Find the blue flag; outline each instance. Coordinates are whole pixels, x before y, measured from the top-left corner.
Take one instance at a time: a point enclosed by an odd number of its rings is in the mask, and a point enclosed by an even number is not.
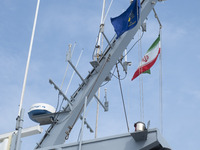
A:
[[[134,0],[131,4],[126,11],[119,16],[114,18],[111,18],[111,22],[114,27],[114,29],[117,35],[117,39],[118,38],[126,31],[131,29],[136,26],[139,19],[140,13],[140,0]]]

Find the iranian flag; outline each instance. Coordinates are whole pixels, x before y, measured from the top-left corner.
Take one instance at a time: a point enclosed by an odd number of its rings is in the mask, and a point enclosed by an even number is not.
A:
[[[140,63],[139,67],[138,68],[134,74],[131,80],[133,80],[137,77],[142,73],[150,73],[150,68],[153,66],[157,59],[159,54],[160,54],[160,50],[161,46],[160,41],[160,35],[154,42],[148,50],[147,52]]]

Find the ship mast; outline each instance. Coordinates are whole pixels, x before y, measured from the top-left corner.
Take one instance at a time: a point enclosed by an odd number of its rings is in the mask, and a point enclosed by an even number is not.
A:
[[[81,78],[82,83],[74,93],[70,100],[71,104],[66,106],[62,114],[57,117],[57,121],[50,126],[46,133],[37,146],[36,149],[43,148],[50,146],[62,144],[68,139],[70,132],[83,111],[85,99],[87,96],[87,103],[88,105],[92,98],[97,96],[95,94],[103,82],[110,79],[110,72],[117,62],[127,47],[150,12],[156,4],[158,0],[143,0],[141,4],[141,13],[140,18],[137,25],[132,29],[124,33],[120,38],[116,39],[116,35],[111,41],[108,41],[105,35],[103,29],[101,32],[104,37],[108,43],[108,45],[94,67],[89,73],[85,79]]]
[[[34,22],[33,27],[31,39],[29,49],[28,57],[26,67],[24,79],[22,91],[21,96],[19,107],[19,110],[18,115],[16,119],[16,130],[18,131],[16,135],[15,149],[15,150],[19,150],[20,149],[21,141],[21,137],[23,126],[24,110],[22,106],[23,104],[25,90],[26,84],[28,73],[30,61],[31,56],[32,48],[35,32],[36,25],[37,21],[38,12],[39,10],[40,0],[38,0],[37,3],[37,5],[36,9]]]
[[[101,39],[102,35],[102,33],[100,32],[97,39],[98,39],[96,49],[97,47],[97,51],[96,56],[98,61],[99,58],[101,49],[103,48],[103,43],[101,45],[101,41],[103,42],[103,39]],[[104,28],[104,18],[105,14],[104,16],[105,12],[105,0],[103,0],[102,14],[101,16],[100,29],[103,28]],[[97,138],[98,121],[99,111],[99,103],[97,100],[97,107],[96,114],[96,118],[95,133],[95,138]],[[98,95],[97,95],[100,100],[100,87],[98,90]]]

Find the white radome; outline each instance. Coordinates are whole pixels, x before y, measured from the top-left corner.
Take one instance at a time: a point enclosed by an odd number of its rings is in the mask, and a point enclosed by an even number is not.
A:
[[[28,113],[30,119],[36,122],[37,122],[37,121],[33,119],[33,116],[45,114],[55,113],[55,111],[56,111],[54,107],[48,104],[44,103],[35,103],[37,104],[33,104],[30,109]]]

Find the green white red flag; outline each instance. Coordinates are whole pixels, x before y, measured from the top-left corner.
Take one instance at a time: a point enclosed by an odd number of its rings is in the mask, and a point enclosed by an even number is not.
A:
[[[139,67],[138,68],[134,74],[131,80],[133,80],[137,77],[142,73],[149,71],[149,69],[153,66],[157,59],[159,54],[160,54],[161,45],[160,42],[160,34],[159,36],[154,42],[148,50],[147,52],[140,63]]]

